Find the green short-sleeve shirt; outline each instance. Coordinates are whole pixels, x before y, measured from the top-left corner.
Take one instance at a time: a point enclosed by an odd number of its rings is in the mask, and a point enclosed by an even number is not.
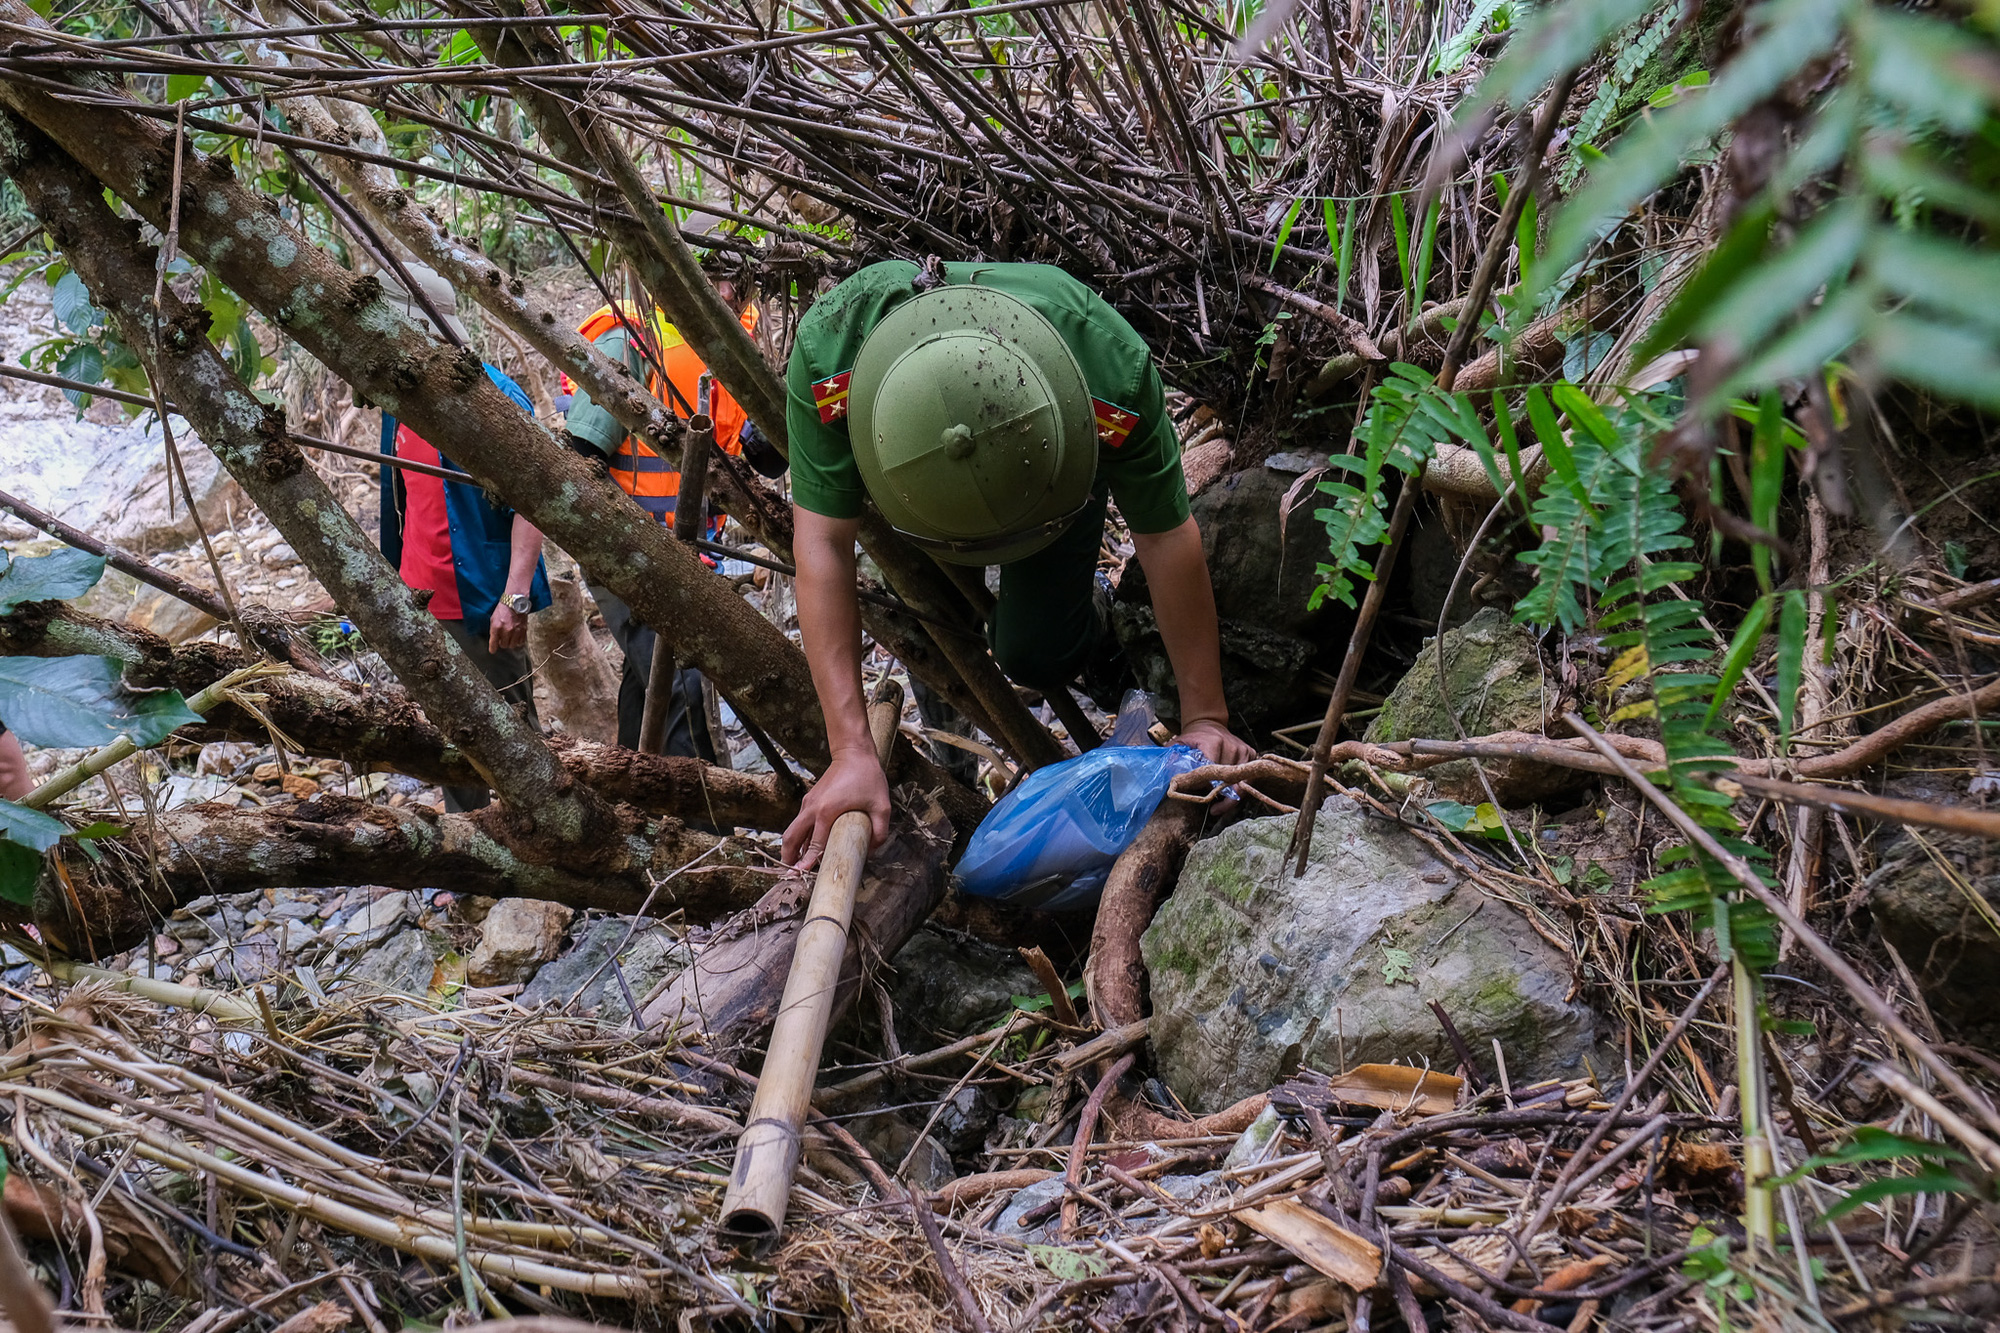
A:
[[[1087,286],[1052,265],[958,263],[943,266],[947,284],[988,286],[1024,301],[1050,321],[1077,360],[1093,398],[1137,415],[1137,424],[1116,444],[1100,436],[1097,479],[1108,487],[1131,530],[1144,534],[1168,531],[1190,516],[1178,437],[1166,412],[1162,382],[1147,344],[1123,317]],[[813,386],[851,370],[868,335],[894,307],[916,295],[912,285],[920,270],[914,263],[894,259],[866,267],[823,296],[802,319],[787,369],[787,424],[794,500],[805,510],[837,519],[859,517],[865,493],[843,412],[823,422]]]

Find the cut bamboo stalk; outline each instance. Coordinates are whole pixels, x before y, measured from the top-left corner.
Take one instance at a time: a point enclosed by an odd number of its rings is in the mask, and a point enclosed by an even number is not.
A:
[[[748,1239],[768,1242],[781,1233],[793,1179],[802,1154],[802,1134],[848,943],[848,932],[870,845],[873,827],[866,812],[854,811],[841,815],[830,830],[773,1028],[761,1077],[742,1135],[722,1209],[722,1229]],[[901,687],[886,679],[869,709],[870,732],[879,758],[886,764],[903,704]]]

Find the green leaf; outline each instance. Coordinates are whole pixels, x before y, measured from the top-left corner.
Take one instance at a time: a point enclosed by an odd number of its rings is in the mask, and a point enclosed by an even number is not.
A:
[[[1525,508],[1528,502],[1529,490],[1521,458],[1516,430],[1502,390],[1494,389],[1493,394],[1494,419],[1496,430],[1500,436],[1509,468],[1509,476],[1514,485],[1518,498]]]
[[[1886,1177],[1867,1182],[1849,1192],[1847,1196],[1827,1209],[1820,1219],[1824,1222],[1833,1221],[1863,1206],[1887,1198],[1921,1193],[1947,1195],[1975,1194],[1979,1192],[1972,1184],[1954,1173],[1936,1168],[1925,1168],[1911,1175]]]
[[[1433,200],[1426,213],[1417,246],[1411,302],[1412,317],[1422,310],[1434,259],[1436,235],[1442,204],[1441,198]]]
[[[1476,807],[1449,800],[1441,800],[1425,804],[1426,813],[1448,831],[1455,833],[1463,832],[1471,825],[1477,813]]]
[[[167,102],[177,103],[199,94],[207,81],[206,74],[170,74],[167,79],[166,90]]]
[[[1802,681],[1808,622],[1806,594],[1798,589],[1784,593],[1779,620],[1777,667],[1777,701],[1780,713],[1781,747],[1788,748],[1794,727],[1797,700]]]
[[[1268,268],[1273,272],[1305,202],[1305,198],[1301,196],[1293,201],[1283,217],[1274,244]]]
[[[1708,712],[1703,724],[1703,730],[1712,730],[1733,691],[1754,658],[1771,615],[1772,598],[1767,594],[1758,598],[1740,623],[1726,653]]]
[[[1353,218],[1354,200],[1347,200],[1342,214],[1343,222],[1338,232],[1339,239],[1337,261],[1336,310],[1344,305],[1353,255]],[[1331,199],[1326,204],[1328,214],[1331,235]]]
[[[1539,96],[1551,80],[1591,59],[1605,40],[1655,7],[1655,0],[1574,0],[1541,8],[1509,41],[1506,52],[1484,78],[1473,100],[1474,108],[1459,114],[1462,121],[1490,107],[1523,107]]]
[[[1412,286],[1412,271],[1410,235],[1403,193],[1397,192],[1390,195],[1390,208],[1396,257],[1402,286],[1406,292]],[[1415,309],[1413,305],[1411,313],[1414,318]]]
[[[1592,401],[1575,384],[1561,380],[1550,388],[1550,395],[1553,401],[1576,426],[1584,430],[1607,450],[1616,448],[1620,441],[1620,436],[1598,405]]]
[[[2000,334],[2000,256],[1922,234],[1877,227],[1870,238],[1866,261],[1870,274],[1899,295],[1931,308],[1931,313],[1947,315],[1960,322],[1981,326],[1991,334]]]
[[[1829,1153],[1811,1157],[1795,1171],[1782,1179],[1795,1180],[1801,1173],[1831,1165],[1917,1160],[1940,1162],[1965,1162],[1970,1159],[1961,1151],[1947,1144],[1919,1137],[1898,1134],[1872,1125],[1857,1126],[1848,1142]]]
[[[1464,23],[1442,44],[1433,66],[1432,75],[1452,74],[1463,65],[1482,36],[1485,23],[1505,0],[1477,0]]]
[[[1760,398],[1756,422],[1751,441],[1751,522],[1764,532],[1775,534],[1777,510],[1782,491],[1786,453],[1782,435],[1783,421],[1781,397],[1774,391],[1766,391]],[[1760,587],[1767,594],[1771,588],[1771,547],[1759,540],[1752,547],[1753,564]]]
[[[0,658],[0,721],[31,745],[60,748],[98,747],[127,734],[140,747],[152,746],[180,727],[200,720],[176,690],[138,692],[126,688],[120,679],[121,663],[106,657],[79,656],[56,658]]]
[[[1535,265],[1535,288],[1524,296],[1538,301],[1552,281],[1579,261],[1607,225],[1621,220],[1678,172],[1684,160],[1777,90],[1835,42],[1846,6],[1819,0],[1776,0],[1755,12],[1767,25],[1719,72],[1707,92],[1650,117],[1622,138],[1615,152],[1594,170],[1589,183],[1568,199],[1550,227],[1543,259]],[[1536,31],[1552,24],[1576,29],[1550,39],[1568,50],[1582,33],[1595,31],[1589,16],[1599,9],[1594,3],[1551,5]],[[1595,49],[1600,32],[1585,50]]]
[[[1527,390],[1526,400],[1530,422],[1554,472],[1576,499],[1585,512],[1594,516],[1595,511],[1581,479],[1573,456],[1541,386],[1533,385]]]
[[[1864,67],[1870,91],[1885,102],[1899,106],[1919,119],[1939,122],[1957,134],[1970,134],[1979,129],[1994,102],[1990,49],[1959,24],[1863,7],[1858,8],[1851,20],[1853,38],[1869,52]]]
[[[1415,964],[1412,955],[1405,950],[1384,945],[1382,972],[1384,984],[1392,986],[1401,982],[1415,985]]]
[[[1909,314],[1883,316],[1869,341],[1879,366],[1891,375],[1950,397],[2000,410],[2000,359],[1992,339],[1974,331]]]
[[[25,907],[33,907],[35,888],[40,879],[43,862],[43,854],[11,841],[0,840],[0,899]]]
[[[76,335],[87,335],[104,317],[103,312],[96,307],[85,284],[75,271],[71,270],[64,273],[51,288],[51,304],[58,321]]]
[[[1031,1259],[1061,1282],[1076,1282],[1088,1278],[1102,1276],[1109,1272],[1109,1261],[1090,1251],[1076,1250],[1064,1246],[1032,1245],[1024,1246]]]
[[[63,546],[39,556],[17,557],[0,569],[0,614],[7,613],[26,602],[67,600],[87,593],[101,578],[106,559],[72,547]]]
[[[0,798],[0,838],[37,852],[45,851],[54,846],[68,830],[62,821],[41,811]]]
[[[1724,336],[1740,346],[1754,346],[1824,289],[1844,279],[1870,235],[1874,205],[1870,199],[1850,199],[1825,210],[1806,227],[1794,242],[1772,257],[1766,257],[1726,291],[1712,293],[1706,314],[1694,323],[1693,334],[1700,338]]]
[[[101,349],[91,342],[77,342],[69,347],[55,365],[54,372],[69,379],[94,384],[101,381],[105,372],[105,358]],[[89,405],[92,395],[75,389],[65,388],[61,392],[80,415]]]

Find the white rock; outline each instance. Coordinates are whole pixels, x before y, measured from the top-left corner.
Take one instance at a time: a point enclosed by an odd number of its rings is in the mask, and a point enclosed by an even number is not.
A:
[[[507,899],[497,902],[484,918],[480,943],[467,962],[467,980],[474,985],[491,986],[523,982],[559,952],[568,925],[573,914],[572,909],[557,904],[523,899]]]
[[[416,906],[414,895],[405,892],[387,894],[358,910],[338,927],[336,947],[345,952],[383,941],[413,915]]]

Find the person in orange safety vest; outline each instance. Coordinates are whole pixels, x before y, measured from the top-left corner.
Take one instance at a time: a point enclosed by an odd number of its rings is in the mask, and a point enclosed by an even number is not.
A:
[[[613,359],[621,362],[654,396],[684,420],[696,409],[699,381],[706,368],[699,355],[656,308],[647,319],[630,303],[598,308],[577,330]],[[680,488],[679,460],[663,458],[563,376],[562,389],[570,395],[565,424],[570,435],[604,455],[612,479],[658,520],[672,526]],[[609,588],[592,581],[589,588],[624,655],[618,702],[618,744],[636,749],[656,637]],[[731,455],[743,455],[763,475],[776,477],[785,471],[784,460],[747,419],[745,411],[719,383],[712,383],[709,408],[716,444]],[[665,753],[715,760],[714,742],[707,733],[700,673],[684,668],[675,673],[675,688],[668,712]],[[754,333],[759,319],[758,307],[745,302],[740,316],[745,330]],[[718,292],[733,309],[736,305],[734,281],[726,278],[717,283]],[[706,535],[714,536],[715,519]]]

